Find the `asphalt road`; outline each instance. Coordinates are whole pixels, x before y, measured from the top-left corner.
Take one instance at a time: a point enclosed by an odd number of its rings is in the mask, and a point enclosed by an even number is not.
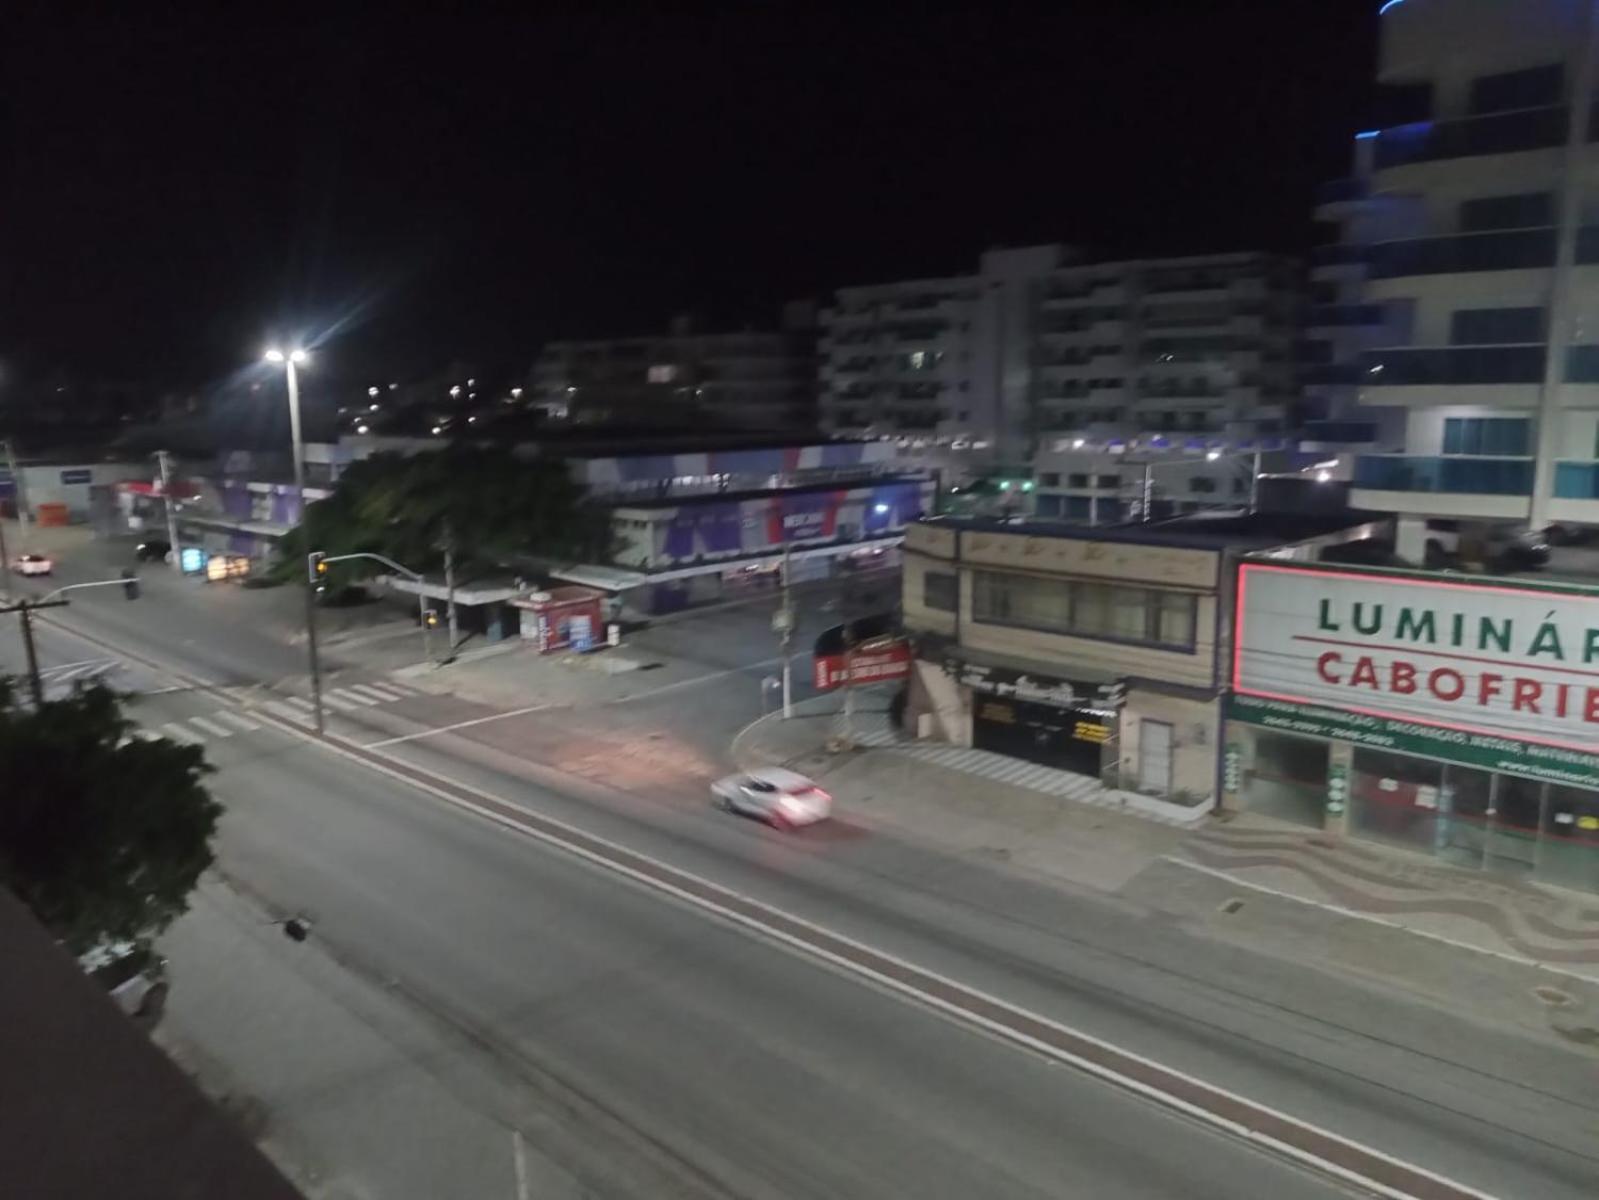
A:
[[[554,1089],[613,1125],[632,1155],[656,1159],[665,1189],[741,1197],[1227,1197],[1329,1197],[1347,1193],[1244,1144],[935,1015],[477,820],[461,817],[393,782],[266,729],[218,746],[217,792],[227,806],[220,863],[226,874],[286,910],[312,914],[317,938],[362,972],[394,980],[439,1019],[497,1047],[534,1090]],[[152,717],[182,718],[197,698],[171,695],[140,704]]]
[[[183,691],[146,694],[135,707],[142,723],[201,741],[221,767],[213,786],[228,808],[219,855],[230,880],[275,911],[312,913],[319,938],[356,972],[389,982],[424,1014],[517,1074],[531,1104],[591,1113],[623,1153],[687,1194],[758,1196],[1281,1196],[1349,1194],[1234,1139],[974,1031],[475,818],[258,720],[253,730],[221,719],[228,696]],[[1108,897],[1070,894],[837,823],[796,839],[710,812],[701,793],[624,790],[557,774],[449,735],[393,747],[396,758],[560,819],[1001,998],[1501,1197],[1591,1198],[1599,1189],[1593,1056],[1464,1019],[1420,999],[1212,942]],[[102,632],[125,626],[129,642],[206,675],[231,657],[236,630],[171,605],[145,607],[109,597],[69,609],[63,620]],[[704,688],[658,696],[659,720],[706,730],[724,719]],[[743,615],[740,634],[697,651],[744,674],[739,640],[758,646],[758,616]],[[246,674],[294,660],[293,650],[263,638],[241,652]],[[341,730],[367,742],[385,730],[380,707],[337,715]],[[47,634],[47,661],[65,664],[95,656],[67,633]],[[0,630],[0,669],[15,641]],[[687,623],[657,635],[692,639]],[[531,1122],[529,1140],[554,1136]],[[648,1185],[603,1194],[651,1194]],[[414,697],[399,706],[423,719]]]

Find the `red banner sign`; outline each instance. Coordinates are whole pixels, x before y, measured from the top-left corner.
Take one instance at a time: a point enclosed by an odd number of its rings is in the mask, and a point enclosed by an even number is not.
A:
[[[813,657],[813,684],[820,691],[830,690],[846,684],[846,674],[856,685],[903,678],[909,675],[912,656],[909,643],[904,639],[861,649],[848,656],[842,654]]]

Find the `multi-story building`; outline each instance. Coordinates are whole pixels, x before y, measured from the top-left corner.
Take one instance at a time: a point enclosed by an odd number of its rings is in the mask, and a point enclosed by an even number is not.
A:
[[[1298,303],[1297,267],[1291,260],[1255,253],[1123,262],[1086,262],[1067,246],[1049,245],[985,252],[975,274],[842,289],[822,316],[822,415],[825,428],[850,435],[895,437],[922,447],[968,453],[959,463],[974,471],[1029,472],[1040,450],[1078,455],[1082,471],[1094,475],[1142,439],[1158,451],[1153,439],[1208,438],[1216,445],[1288,428],[1297,418],[1293,352]],[[1077,465],[1045,469],[1077,473]]]
[[[1355,135],[1355,177],[1328,186],[1318,212],[1341,225],[1341,240],[1317,253],[1312,273],[1323,337],[1323,382],[1357,398],[1371,424],[1342,423],[1341,433],[1370,447],[1353,460],[1353,504],[1399,513],[1397,548],[1404,558],[1421,562],[1432,545],[1477,525],[1599,522],[1599,182],[1599,127],[1593,112],[1596,22],[1592,4],[1560,0],[1391,0],[1382,6],[1377,128]]]
[[[661,336],[553,342],[545,346],[533,370],[533,402],[550,416],[577,423],[690,428],[704,426],[765,431],[815,429],[815,319],[813,306],[796,302],[785,307],[782,330],[709,333],[696,331],[688,318],[675,319],[669,332]]]

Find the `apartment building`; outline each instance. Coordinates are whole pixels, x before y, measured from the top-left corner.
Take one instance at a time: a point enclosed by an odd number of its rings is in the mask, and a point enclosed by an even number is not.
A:
[[[1040,450],[1075,456],[1091,476],[1130,449],[1161,452],[1180,438],[1206,438],[1208,449],[1291,427],[1297,417],[1293,351],[1299,304],[1298,269],[1293,260],[1253,253],[1117,262],[1091,262],[1062,244],[987,251],[973,274],[840,289],[822,316],[821,397],[823,427],[838,433],[895,438],[912,447],[950,454],[952,464],[972,471],[1031,473]],[[1056,465],[1056,473],[1077,474],[1071,465]]]
[[[698,330],[689,318],[677,318],[667,333],[657,336],[553,342],[546,345],[535,365],[531,382],[534,404],[550,416],[575,423],[688,428],[705,426],[765,432],[814,430],[816,423],[815,306],[796,302],[785,307],[779,330],[710,333]]]
[[[1352,462],[1352,504],[1398,513],[1398,552],[1422,562],[1430,545],[1461,526],[1599,522],[1599,127],[1593,109],[1595,19],[1592,4],[1557,0],[1391,0],[1382,7],[1376,127],[1355,135],[1352,176],[1325,187],[1317,212],[1338,225],[1340,237],[1312,260],[1313,323],[1321,334],[1313,368],[1340,433],[1364,447]]]

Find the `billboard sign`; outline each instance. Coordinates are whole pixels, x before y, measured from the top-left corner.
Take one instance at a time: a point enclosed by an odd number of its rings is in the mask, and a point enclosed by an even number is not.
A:
[[[903,678],[909,676],[912,656],[909,642],[902,638],[882,642],[868,643],[849,656],[843,653],[814,656],[813,661],[813,683],[817,690],[826,691],[842,686],[850,680],[857,684],[868,684]]]
[[[1231,684],[1236,695],[1291,705],[1325,708],[1376,720],[1422,725],[1470,738],[1529,743],[1589,755],[1599,746],[1599,592],[1516,586],[1508,582],[1478,583],[1446,578],[1327,570],[1252,562],[1239,565]]]

